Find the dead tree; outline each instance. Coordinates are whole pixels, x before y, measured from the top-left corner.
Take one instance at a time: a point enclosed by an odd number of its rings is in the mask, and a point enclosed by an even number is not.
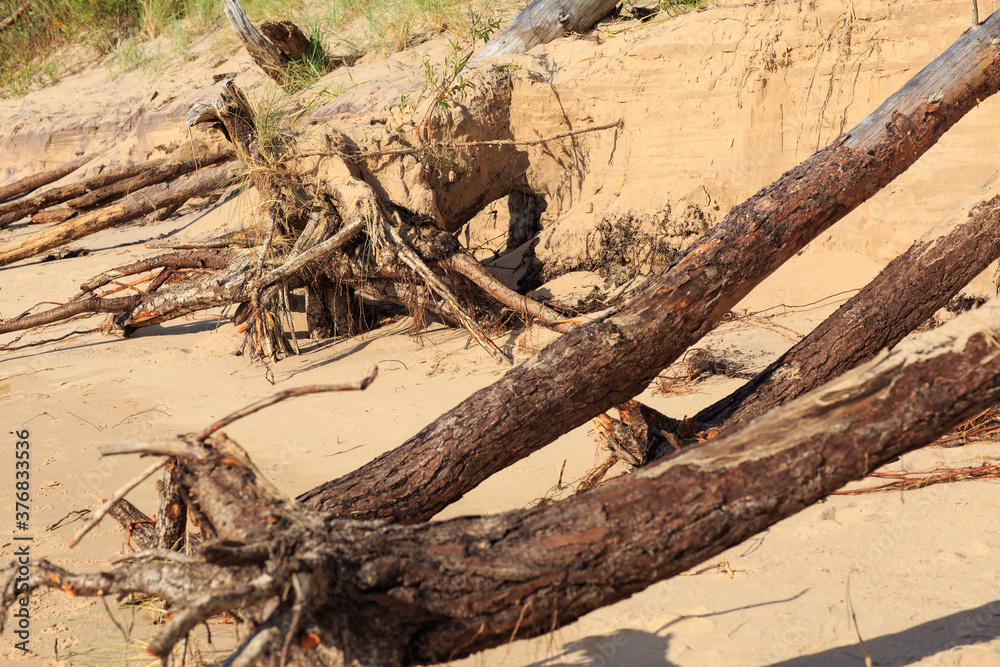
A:
[[[1000,34],[1000,13],[995,13],[975,30],[966,31],[956,42],[853,129],[730,212],[726,218],[703,235],[675,263],[650,280],[640,294],[612,314],[560,337],[532,359],[446,413],[404,444],[354,472],[313,489],[298,498],[308,506],[351,518],[417,522],[429,519],[491,475],[517,461],[575,427],[640,393],[657,374],[706,333],[756,285],[823,231],[902,173],[961,117],[1000,87],[1000,53],[990,42]],[[442,442],[450,443],[443,457]]]
[[[905,253],[894,260],[874,279],[806,337],[736,392],[699,412],[693,419],[708,426],[727,428],[749,421],[871,358],[883,349],[892,347],[929,318],[1000,255],[1000,183],[997,175],[977,193],[985,198],[970,209],[962,208],[911,246]]]
[[[469,64],[475,63],[480,58],[495,57],[526,52],[534,46],[547,43],[569,32],[582,33],[590,29],[613,10],[618,3],[613,0],[575,0],[571,2],[552,0],[532,0],[517,16],[505,30],[488,44]]]
[[[0,204],[8,200],[31,192],[38,188],[60,179],[70,174],[97,157],[93,155],[84,155],[52,169],[38,173],[7,185],[0,187]],[[23,11],[23,4],[19,11]]]
[[[0,266],[5,266],[99,231],[128,222],[162,209],[182,204],[192,197],[208,194],[222,187],[243,172],[242,165],[223,164],[189,176],[172,184],[159,184],[132,193],[112,205],[84,214],[22,238],[0,246]]]
[[[524,365],[446,414],[401,447],[355,473],[308,493],[301,504],[279,496],[237,445],[218,431],[129,450],[166,456],[191,513],[199,518],[204,540],[195,557],[158,550],[135,556],[136,563],[92,575],[75,575],[41,561],[29,582],[93,596],[136,591],[164,597],[175,613],[150,645],[152,654],[165,657],[190,629],[214,613],[240,607],[255,629],[238,653],[246,662],[309,658],[328,664],[387,665],[438,662],[548,630],[683,570],[789,515],[888,459],[922,444],[1000,398],[1000,302],[992,302],[924,335],[735,431],[568,501],[504,515],[409,525],[354,520],[374,517],[412,524],[428,518],[485,478],[609,407],[624,403],[717,322],[741,297],[823,230],[900,174],[961,116],[1000,87],[1000,53],[993,47],[1000,31],[1000,12],[961,39],[861,124],[740,206],[626,304],[589,325],[571,330]],[[331,212],[324,218],[286,207],[271,229],[285,224],[312,242],[273,267],[243,258],[225,268],[254,267],[250,306],[262,322],[259,304],[270,289],[318,260],[336,261],[323,252],[363,233],[384,243],[387,255],[432,286],[436,276],[410,240],[419,236],[341,161],[333,192],[312,193]],[[229,130],[253,160],[253,134]],[[12,577],[2,600],[7,607],[16,599]],[[226,124],[225,104],[218,104],[219,120]]]
[[[224,12],[234,33],[247,50],[253,60],[269,76],[280,84],[289,82],[289,67],[292,62],[301,60],[310,47],[310,39],[291,21],[264,22],[259,29],[251,23],[238,0],[224,0],[223,4]]]
[[[1000,360],[995,343],[1000,331],[1000,300],[996,300],[920,337],[731,434],[570,500],[534,509],[410,526],[340,520],[329,513],[308,511],[277,493],[238,446],[221,433],[159,445],[146,443],[127,450],[170,456],[171,473],[208,539],[194,557],[157,550],[133,554],[129,565],[89,575],[75,575],[44,561],[34,563],[29,586],[60,588],[80,596],[140,592],[167,600],[173,615],[149,645],[150,654],[164,658],[196,624],[227,609],[238,608],[256,627],[235,655],[251,664],[308,658],[327,665],[404,665],[440,662],[551,630],[710,558],[907,450],[923,445],[965,418],[1000,400]],[[17,599],[11,575],[2,598],[5,610]],[[278,604],[265,615],[269,601]]]

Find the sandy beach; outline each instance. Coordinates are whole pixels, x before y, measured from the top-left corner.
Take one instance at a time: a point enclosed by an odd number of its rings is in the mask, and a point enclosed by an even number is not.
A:
[[[591,36],[563,38],[509,61],[547,79],[518,83],[510,113],[515,138],[533,138],[573,127],[625,119],[621,134],[588,134],[586,167],[554,179],[551,164],[563,155],[531,147],[533,182],[546,193],[538,255],[563,276],[544,286],[546,297],[560,299],[606,279],[587,265],[599,222],[629,213],[641,229],[667,219],[672,240],[682,248],[739,203],[864,117],[968,28],[967,2],[857,2],[849,35],[838,26],[846,6],[827,0],[817,3],[714,3],[668,22],[605,27]],[[73,571],[95,571],[129,550],[126,532],[108,518],[73,549],[67,543],[84,516],[150,464],[137,456],[100,458],[98,447],[119,442],[159,440],[198,431],[227,413],[286,388],[357,380],[377,364],[380,376],[366,391],[296,397],[226,427],[281,492],[294,496],[355,469],[405,441],[442,413],[507,372],[464,333],[433,320],[421,337],[411,337],[409,317],[353,338],[308,340],[303,312],[296,315],[302,353],[274,363],[272,385],[263,366],[237,354],[243,341],[231,319],[215,309],[144,329],[125,339],[94,331],[0,353],[0,411],[3,433],[28,430],[31,444],[31,553]],[[674,665],[681,667],[720,665],[864,665],[860,635],[875,665],[1000,666],[1000,487],[994,478],[882,493],[831,496],[712,560],[539,638],[521,640],[450,663],[457,665]],[[739,364],[744,374],[756,373],[816,326],[921,235],[975,200],[975,191],[1000,169],[998,100],[990,99],[970,113],[908,171],[771,275],[732,311],[737,314],[697,344]],[[215,74],[236,73],[241,86],[259,92],[266,82],[243,50],[223,59],[204,48],[189,63],[111,77],[98,65],[20,98],[0,101],[0,186],[85,153],[104,151],[99,160],[49,188],[114,165],[218,145],[206,134],[187,134],[182,121],[190,104],[213,93]],[[109,229],[68,245],[86,253],[52,261],[31,258],[0,269],[0,316],[10,318],[41,302],[60,303],[100,272],[163,251],[147,246],[161,240],[195,241],[242,228],[256,203],[254,191],[235,187],[210,201],[194,200],[169,219]],[[31,596],[31,651],[19,651],[9,630],[0,637],[0,662],[46,665],[148,665],[144,645],[156,632],[157,602],[124,606],[50,590]],[[497,513],[571,495],[573,485],[604,458],[588,423],[486,481],[435,518]],[[421,53],[441,54],[443,38],[414,49],[333,72],[320,82],[332,91],[349,79],[362,83],[316,106],[321,117],[337,123],[337,105],[374,115],[420,69]],[[718,375],[648,389],[637,399],[675,418],[690,416],[743,384],[743,378]],[[997,463],[1000,443],[971,441],[919,449],[887,467],[915,471]],[[0,438],[0,487],[6,512],[0,562],[14,557],[14,443]],[[520,364],[560,334],[536,326],[502,333],[494,341]],[[208,662],[221,660],[239,639],[233,626],[219,621],[197,631],[198,648]],[[100,327],[101,316],[0,338],[10,348]],[[996,263],[964,290],[972,296],[996,295]],[[146,512],[157,510],[157,490],[147,481],[127,497]],[[37,231],[24,221],[0,231],[3,243]],[[559,103],[563,114],[541,116],[533,110]],[[980,2],[981,17],[1000,5]],[[867,479],[848,488],[875,486]]]

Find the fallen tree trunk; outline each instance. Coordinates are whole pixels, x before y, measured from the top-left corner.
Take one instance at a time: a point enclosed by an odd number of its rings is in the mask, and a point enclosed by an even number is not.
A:
[[[191,198],[213,192],[240,174],[244,169],[242,165],[226,164],[202,171],[153,191],[145,189],[128,195],[119,202],[98,210],[71,219],[4,245],[0,247],[0,266],[5,266],[105,229],[131,221],[160,209],[184,202]]]
[[[0,204],[8,200],[31,192],[38,188],[60,179],[68,175],[99,156],[91,154],[82,156],[63,164],[56,168],[32,175],[4,186],[0,186]]]
[[[198,559],[158,551],[135,554],[137,559],[157,558],[175,562],[138,562],[94,575],[74,575],[43,561],[34,564],[28,585],[98,595],[138,592],[164,597],[174,613],[148,647],[153,656],[166,657],[191,628],[217,612],[234,608],[258,622],[255,631],[236,653],[249,664],[299,658],[324,664],[405,665],[442,662],[525,637],[542,634],[694,566],[804,508],[897,455],[927,443],[959,422],[1000,400],[1000,298],[907,342],[872,362],[734,432],[567,501],[488,517],[468,517],[413,526],[337,520],[326,513],[307,512],[280,496],[234,443],[218,432],[203,445],[194,440],[130,448],[172,457],[173,476],[212,541],[200,547]],[[15,567],[2,594],[4,611],[15,601]],[[271,599],[278,603],[266,618],[261,612]]]
[[[970,209],[961,208],[915,243],[805,338],[734,393],[699,412],[693,419],[709,427],[728,428],[744,423],[800,395],[873,357],[884,348],[892,347],[941,308],[971,280],[1000,256],[1000,173],[976,193],[988,197]]]
[[[225,152],[203,157],[174,160],[165,160],[152,164],[139,165],[138,174],[97,189],[65,202],[68,207],[77,211],[85,211],[101,205],[111,200],[117,199],[151,185],[173,180],[177,177],[235,158],[232,152]]]
[[[116,168],[81,181],[50,190],[30,198],[0,204],[0,228],[8,226],[14,222],[54,205],[75,200],[78,205],[72,207],[80,211],[89,200],[95,203],[119,196],[150,184],[161,182],[232,157],[232,153],[219,153],[202,158],[178,159],[165,158],[147,163],[138,163]],[[122,191],[114,185],[124,181],[131,181]],[[87,199],[89,195],[104,191],[108,196],[97,195],[95,199]],[[150,180],[146,174],[160,174],[162,178]]]
[[[653,378],[707,332],[754,287],[819,234],[897,177],[967,112],[1000,88],[1000,53],[990,41],[1000,39],[1000,11],[972,31],[967,31],[949,48],[905,85],[903,89],[856,127],[733,210],[672,265],[650,280],[632,301],[606,317],[562,336],[532,359],[446,413],[401,446],[356,471],[299,496],[308,507],[351,518],[417,522],[428,519],[492,475],[595,416],[641,392]]]
[[[130,313],[140,308],[146,311],[153,309],[149,302],[156,297],[152,296],[169,277],[169,273],[164,273],[150,284],[145,293],[113,298],[94,296],[90,294],[98,288],[126,276],[158,269],[168,272],[185,269],[225,269],[229,264],[229,253],[218,250],[202,250],[174,253],[139,261],[127,266],[106,272],[81,285],[82,294],[64,304],[36,314],[25,314],[0,321],[0,334],[27,329],[63,320],[86,313]]]
[[[481,58],[495,57],[526,52],[534,46],[547,43],[569,32],[581,33],[587,31],[611,12],[618,3],[617,0],[575,0],[568,2],[557,0],[532,0],[517,16],[505,31],[492,40],[469,64],[471,65]]]

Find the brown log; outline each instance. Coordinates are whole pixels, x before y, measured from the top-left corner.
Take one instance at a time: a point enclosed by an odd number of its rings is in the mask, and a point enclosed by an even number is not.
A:
[[[180,269],[185,268],[202,268],[223,269],[226,265],[231,254],[224,249],[205,249],[170,253],[137,261],[131,264],[108,271],[97,276],[80,285],[81,292],[91,292],[100,287],[126,276],[142,273],[158,268]]]
[[[309,39],[298,26],[290,21],[285,20],[281,21],[265,21],[260,24],[260,30],[285,56],[290,61],[300,61],[308,51],[310,44]]]
[[[77,211],[83,211],[94,208],[110,200],[117,199],[150,185],[172,180],[182,175],[225,161],[231,160],[234,156],[232,152],[228,151],[203,157],[158,161],[152,164],[138,165],[138,174],[94,190],[86,194],[67,201],[66,206]]]
[[[4,186],[0,186],[0,202],[5,202],[12,198],[27,194],[38,188],[60,179],[75,171],[97,157],[97,155],[84,155],[48,171],[38,173]]]
[[[108,514],[117,521],[127,532],[131,546],[137,550],[155,548],[157,544],[157,536],[156,521],[144,513],[127,500],[123,498],[110,508]]]
[[[930,317],[1000,255],[1000,176],[999,172],[975,194],[983,198],[977,205],[961,207],[895,259],[864,288],[844,304],[804,339],[731,395],[702,410],[693,419],[710,426],[727,428],[744,423],[800,395],[873,357],[882,349],[893,346]]]
[[[123,180],[139,176],[148,171],[158,171],[162,169],[170,169],[169,165],[189,162],[170,158],[141,163],[131,164],[116,168],[81,181],[50,190],[30,198],[0,204],[0,229],[18,220],[50,206],[85,196],[87,194]],[[213,164],[229,154],[222,153],[203,159],[200,164]]]
[[[126,297],[110,298],[92,298],[73,301],[37,314],[18,317],[0,321],[0,334],[24,330],[66,319],[85,313],[118,313],[129,312],[140,303],[140,295],[131,295]]]
[[[128,222],[157,210],[216,190],[235,177],[243,170],[242,165],[227,164],[205,170],[170,184],[154,186],[131,194],[116,203],[101,209],[71,219],[65,222],[0,246],[0,266],[5,266],[105,229]]]
[[[519,294],[508,287],[484,268],[476,259],[464,252],[458,251],[447,260],[447,264],[456,272],[464,276],[502,304],[528,318],[535,319],[541,324],[564,334],[579,325],[570,322],[561,314],[549,307],[524,295]]]
[[[942,326],[901,343],[896,349],[740,429],[567,501],[485,517],[468,517],[413,526],[339,520],[302,509],[280,496],[239,447],[217,432],[204,448],[192,440],[133,450],[176,456],[177,478],[202,523],[220,538],[201,549],[201,558],[161,564],[159,572],[143,562],[95,575],[74,575],[39,560],[29,586],[61,588],[85,595],[137,592],[155,593],[173,605],[174,616],[149,645],[153,655],[166,656],[185,630],[218,611],[222,602],[252,610],[272,599],[278,607],[270,619],[280,630],[265,641],[272,656],[298,636],[294,608],[316,620],[308,630],[349,664],[387,666],[443,662],[521,638],[543,634],[697,565],[806,507],[902,453],[928,443],[961,421],[1000,400],[1000,297]],[[5,609],[13,603],[12,575],[2,597]],[[319,664],[339,664],[338,656],[318,655]],[[295,640],[290,658],[301,644]]]
[[[732,211],[724,220],[707,232],[675,263],[650,280],[631,302],[604,318],[560,337],[531,360],[457,406],[398,448],[354,472],[299,496],[307,506],[354,518],[379,518],[405,522],[425,521],[496,472],[615,405],[619,405],[642,391],[654,377],[706,333],[760,282],[817,236],[902,173],[958,120],[1000,87],[1000,53],[990,41],[1000,38],[1000,13],[995,13],[978,28],[965,34],[903,87],[907,95],[881,107],[850,131]]]
[[[76,215],[77,211],[68,207],[62,206],[42,210],[32,215],[30,220],[34,224],[49,224],[62,222]]]

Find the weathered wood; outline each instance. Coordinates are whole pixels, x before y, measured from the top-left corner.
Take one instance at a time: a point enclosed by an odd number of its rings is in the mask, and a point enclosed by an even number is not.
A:
[[[221,269],[226,266],[231,253],[225,249],[199,249],[165,254],[137,261],[131,264],[107,271],[81,284],[80,289],[84,292],[92,292],[98,288],[127,276],[145,272],[160,268],[180,269],[187,268],[202,268]]]
[[[564,334],[579,325],[570,322],[561,314],[549,307],[524,295],[519,294],[508,287],[484,268],[476,259],[462,251],[458,251],[447,260],[448,267],[464,276],[502,304],[530,319],[535,319],[541,324]]]
[[[481,58],[501,56],[526,52],[534,46],[547,43],[569,32],[581,33],[590,29],[599,21],[610,13],[618,3],[617,0],[532,0],[515,18],[504,32],[492,40],[469,64],[471,65]]]
[[[144,163],[135,163],[116,168],[72,184],[53,189],[32,197],[0,204],[0,229],[14,222],[48,207],[82,197],[88,194],[124,180],[142,176],[146,172],[160,172],[164,169],[167,173],[179,167],[183,170],[174,174],[187,173],[204,165],[213,164],[232,155],[228,153],[221,153],[204,158],[196,159],[194,169],[190,168],[190,161],[165,158]]]
[[[76,215],[77,211],[65,206],[60,206],[41,210],[30,217],[33,224],[49,224],[62,222]]]
[[[1000,255],[1000,176],[998,172],[976,194],[984,199],[972,207],[961,207],[895,259],[864,288],[844,304],[804,339],[731,395],[702,410],[693,419],[711,426],[727,428],[744,423],[800,395],[873,357],[883,348],[892,347],[947,303],[949,299]]]
[[[175,614],[149,646],[153,655],[166,656],[183,631],[218,611],[223,602],[254,611],[271,599],[279,606],[271,617],[279,629],[262,655],[277,653],[285,636],[301,631],[291,620],[296,606],[316,622],[309,629],[334,655],[310,654],[322,664],[352,664],[379,667],[443,662],[521,638],[543,634],[697,565],[806,507],[902,453],[925,444],[973,414],[1000,401],[1000,297],[938,328],[901,343],[896,349],[736,431],[569,500],[525,510],[409,526],[341,520],[303,509],[280,496],[238,447],[218,432],[205,445],[170,443],[179,479],[202,524],[220,538],[201,549],[201,560],[159,564],[161,577],[145,562],[97,575],[74,575],[39,560],[29,586],[61,588],[85,595],[136,592],[155,593],[171,603]],[[6,609],[12,604],[12,576],[2,601]],[[291,641],[293,661],[301,643]],[[150,446],[149,453],[168,453]]]
[[[278,47],[264,36],[250,21],[238,0],[223,0],[223,9],[236,36],[245,47],[253,60],[270,77],[280,84],[286,83],[289,59]]]
[[[0,202],[5,202],[9,199],[30,193],[38,188],[60,179],[68,175],[99,156],[91,154],[82,156],[63,164],[56,168],[32,175],[4,186],[0,186]]]
[[[698,240],[675,263],[650,280],[632,301],[605,317],[560,337],[532,359],[446,413],[398,448],[383,455],[357,471],[313,489],[299,498],[310,507],[353,518],[378,518],[407,522],[426,520],[495,473],[598,414],[639,394],[653,378],[707,332],[760,282],[822,232],[903,172],[959,119],[1000,87],[1000,51],[990,41],[1000,37],[1000,13],[995,13],[974,31],[968,31],[905,86],[918,103],[906,99],[909,116],[884,105],[859,125],[867,138],[863,146],[849,145],[853,129],[736,208]],[[935,72],[946,64],[952,78],[943,81]]]
[[[5,266],[105,229],[128,222],[157,210],[216,190],[238,175],[243,169],[242,165],[225,164],[196,173],[170,184],[162,184],[132,193],[118,202],[0,246],[0,266]]]
[[[282,52],[289,61],[300,61],[308,51],[310,43],[309,39],[298,26],[290,21],[285,20],[281,21],[265,21],[260,24],[260,29],[263,34],[269,40]]]
[[[137,508],[130,502],[123,498],[113,505],[107,514],[116,520],[128,533],[132,547],[137,550],[152,548],[156,547],[157,539],[156,521]]]
[[[129,312],[139,304],[141,295],[131,295],[126,297],[108,298],[92,298],[73,301],[37,314],[14,317],[0,321],[0,334],[23,330],[67,319],[74,316],[86,313],[118,313]]]
[[[159,161],[153,164],[138,165],[137,174],[97,189],[65,202],[66,206],[77,211],[83,211],[94,208],[108,201],[120,198],[150,185],[172,180],[178,177],[218,163],[233,159],[234,155],[231,150],[202,157]]]

